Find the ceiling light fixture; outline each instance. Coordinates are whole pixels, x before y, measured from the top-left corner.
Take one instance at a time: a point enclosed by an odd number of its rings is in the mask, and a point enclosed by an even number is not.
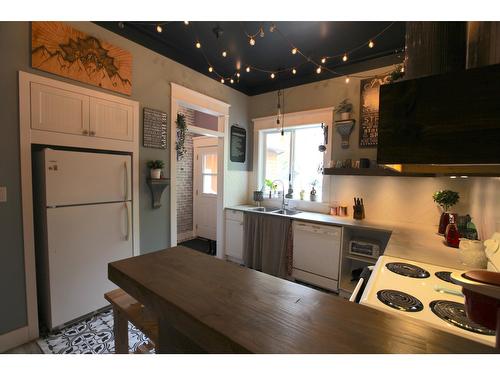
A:
[[[156,31],[159,33],[162,33],[163,29],[161,25],[158,24],[156,27]]]
[[[198,40],[195,45],[197,49],[198,47],[198,49],[201,48],[201,44]]]

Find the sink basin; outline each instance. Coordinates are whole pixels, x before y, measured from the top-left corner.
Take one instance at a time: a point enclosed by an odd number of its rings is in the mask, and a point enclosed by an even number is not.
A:
[[[249,211],[264,212],[268,212],[274,210],[275,210],[275,208],[261,207],[256,207],[254,208],[250,208]]]
[[[301,211],[287,209],[283,210],[284,209],[278,209],[280,210],[271,211],[271,213],[279,214],[284,215],[295,215],[301,212]]]

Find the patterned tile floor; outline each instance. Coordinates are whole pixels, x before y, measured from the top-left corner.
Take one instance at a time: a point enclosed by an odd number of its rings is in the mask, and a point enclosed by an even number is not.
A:
[[[86,318],[60,330],[51,333],[45,337],[39,339],[37,343],[45,354],[114,354],[113,314],[111,309]],[[141,344],[147,342],[147,337],[129,322],[129,348],[131,353]]]

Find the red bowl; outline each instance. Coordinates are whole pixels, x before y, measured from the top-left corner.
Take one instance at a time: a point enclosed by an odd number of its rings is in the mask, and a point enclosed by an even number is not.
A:
[[[488,296],[474,292],[463,287],[463,293],[465,296],[465,303],[466,315],[475,322],[482,325],[487,328],[494,330],[497,330],[497,318],[499,314],[498,311],[500,308],[500,300],[498,300]]]

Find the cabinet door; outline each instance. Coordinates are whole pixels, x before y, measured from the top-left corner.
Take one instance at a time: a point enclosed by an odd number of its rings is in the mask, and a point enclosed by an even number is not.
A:
[[[74,92],[36,83],[31,83],[31,127],[34,129],[64,133],[82,135],[87,135],[89,131],[89,97]]]
[[[131,106],[116,102],[90,97],[90,135],[98,137],[120,140],[133,141],[133,107]]]
[[[243,261],[243,221],[226,220],[226,230],[225,243],[226,249],[225,254],[237,260]]]

